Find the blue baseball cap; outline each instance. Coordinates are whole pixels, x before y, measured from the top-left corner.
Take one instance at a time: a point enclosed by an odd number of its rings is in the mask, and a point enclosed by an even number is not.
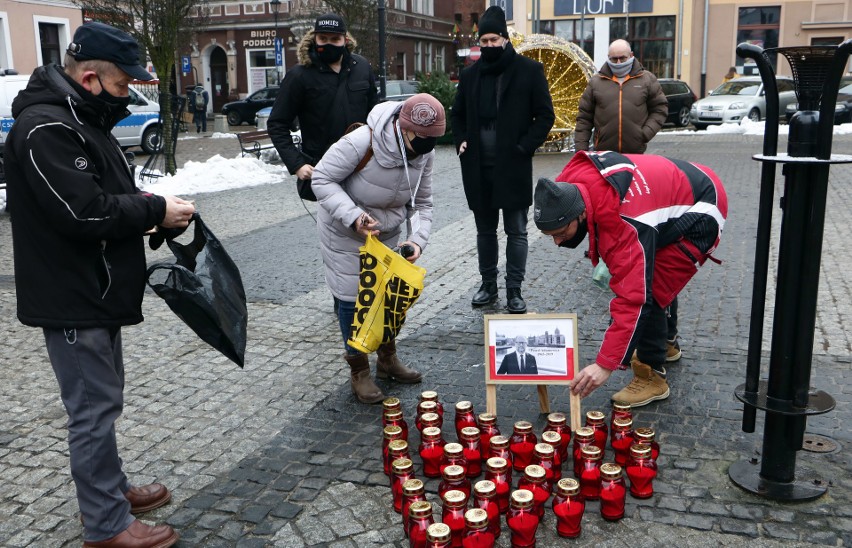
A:
[[[106,24],[97,22],[90,22],[78,27],[71,42],[66,51],[78,61],[91,60],[102,60],[112,62],[130,76],[137,80],[148,81],[153,79],[152,75],[139,65],[139,49],[137,41],[129,34],[121,30]]]

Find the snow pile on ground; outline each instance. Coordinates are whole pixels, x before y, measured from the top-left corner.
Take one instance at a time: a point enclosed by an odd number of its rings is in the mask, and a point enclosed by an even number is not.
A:
[[[204,162],[188,161],[175,175],[137,181],[138,186],[146,191],[162,195],[182,195],[228,190],[237,188],[279,183],[290,177],[283,165],[272,165],[259,160],[252,156],[227,159],[217,154]]]

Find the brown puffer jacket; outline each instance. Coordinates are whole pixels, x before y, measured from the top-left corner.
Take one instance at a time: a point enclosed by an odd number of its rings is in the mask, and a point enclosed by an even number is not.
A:
[[[607,63],[591,78],[580,100],[574,138],[576,150],[589,150],[592,128],[595,127],[594,150],[609,150],[625,153],[642,153],[647,149],[647,144],[658,132],[667,118],[668,110],[667,100],[657,79],[651,72],[645,71],[639,61],[634,59],[633,66],[627,78],[621,84],[614,77]]]

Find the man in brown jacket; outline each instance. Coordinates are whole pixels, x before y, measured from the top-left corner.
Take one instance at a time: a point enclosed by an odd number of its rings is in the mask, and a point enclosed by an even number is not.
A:
[[[628,42],[620,39],[611,43],[608,53],[608,59],[599,72],[592,76],[580,100],[574,139],[576,150],[589,150],[592,127],[595,131],[594,150],[609,150],[624,153],[644,153],[648,143],[660,129],[668,114],[667,100],[654,74],[645,70],[635,58]]]

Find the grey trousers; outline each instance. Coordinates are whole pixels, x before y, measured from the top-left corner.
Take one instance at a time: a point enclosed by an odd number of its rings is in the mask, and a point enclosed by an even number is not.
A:
[[[114,423],[121,414],[123,405],[124,371],[121,343],[120,329],[95,328],[87,329],[45,329],[44,333],[48,354],[60,387],[61,397],[69,418],[68,423],[71,474],[75,483],[79,507],[84,521],[86,542],[110,539],[128,528],[134,519],[130,512],[130,504],[124,495],[131,487],[122,469],[122,463],[118,455]]]

